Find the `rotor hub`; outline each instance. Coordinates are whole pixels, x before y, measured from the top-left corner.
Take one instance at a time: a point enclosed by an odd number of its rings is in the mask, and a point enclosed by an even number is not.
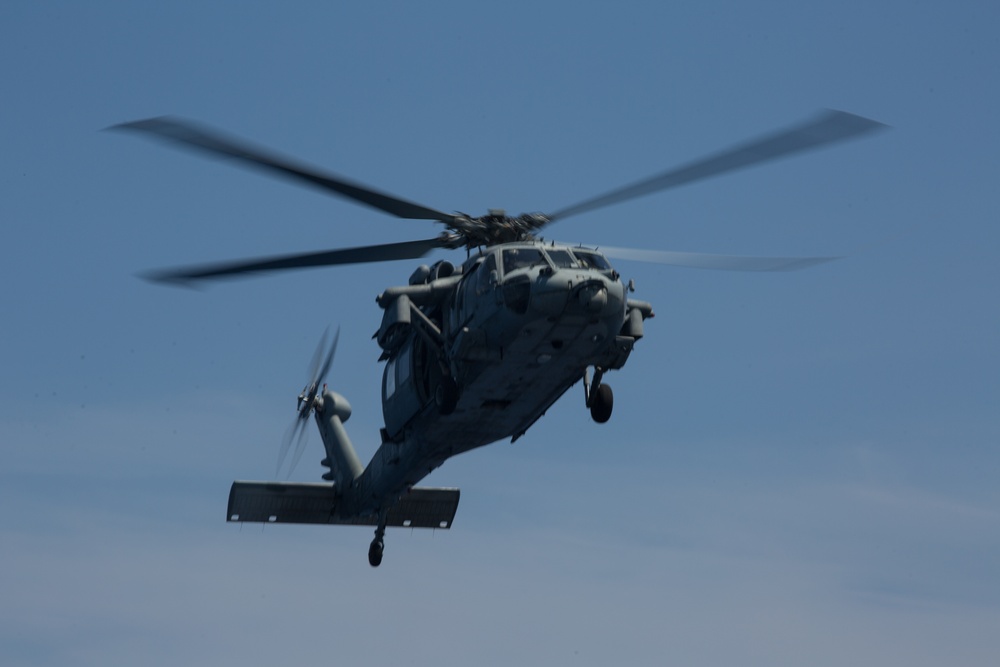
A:
[[[503,210],[493,209],[486,215],[474,218],[463,214],[456,215],[449,223],[449,227],[456,233],[463,245],[470,248],[496,245],[504,243],[533,240],[535,232],[549,222],[549,218],[541,213],[522,214],[516,217],[507,216]]]

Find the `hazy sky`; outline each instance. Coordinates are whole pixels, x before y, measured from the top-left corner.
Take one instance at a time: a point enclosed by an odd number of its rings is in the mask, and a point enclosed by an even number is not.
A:
[[[359,664],[512,665],[984,665],[1000,653],[1000,270],[998,85],[1000,9],[988,2],[774,2],[608,3],[531,1],[483,7],[469,2],[267,3],[3,3],[0,7],[0,218],[2,222],[0,386],[0,662],[9,666]],[[381,423],[375,294],[407,279],[417,262],[347,267],[228,282],[198,292],[151,285],[135,277],[145,270],[207,261],[423,238],[438,232],[432,223],[400,220],[294,185],[102,128],[164,113],[195,118],[441,211],[549,211],[812,116],[824,107],[847,110],[889,124],[890,132],[572,218],[548,232],[561,240],[615,246],[752,255],[843,255],[846,259],[794,274],[725,273],[617,262],[656,311],[626,368],[607,377],[616,394],[615,415],[607,425],[592,424],[577,386],[515,445],[500,443],[451,460],[424,483],[463,488],[452,531],[388,531],[382,568],[367,565],[370,528],[227,525],[224,508],[232,479],[269,479],[315,344],[327,324],[343,327],[330,383],[355,406],[348,428],[363,460],[372,455]],[[315,432],[293,479],[319,482],[321,445]]]

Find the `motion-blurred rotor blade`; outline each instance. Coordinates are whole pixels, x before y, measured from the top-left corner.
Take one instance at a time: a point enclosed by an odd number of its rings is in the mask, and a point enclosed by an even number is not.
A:
[[[307,429],[303,429],[303,437],[300,437],[296,443],[294,454],[291,460],[286,478],[290,478],[305,451],[308,438],[306,437]]]
[[[338,327],[327,355],[321,368],[320,368],[315,380],[317,387],[323,383],[332,363],[336,350],[339,339],[340,332],[340,328]],[[325,344],[326,337],[324,333],[323,343]]]
[[[323,362],[323,354],[326,349],[326,341],[328,337],[329,329],[328,327],[322,335],[320,340],[317,346],[310,364],[308,368],[308,381],[307,388],[317,383],[321,376],[320,369]]]
[[[663,264],[682,267],[718,270],[762,272],[793,271],[836,260],[841,257],[773,257],[739,256],[633,249],[625,248],[601,247],[600,252],[611,258]]]
[[[567,207],[547,216],[549,220],[553,221],[652,193],[700,180],[753,165],[851,138],[886,127],[882,123],[841,111],[829,110],[813,120],[742,145],[709,157]]]
[[[324,332],[315,351],[308,370],[309,376],[307,383],[300,394],[297,407],[298,413],[292,425],[286,432],[281,445],[275,475],[279,474],[285,459],[294,444],[294,452],[287,473],[287,477],[293,473],[304,451],[308,438],[308,430],[307,426],[310,416],[317,407],[320,389],[333,361],[339,339],[340,331],[339,326],[328,350],[326,343],[329,332],[328,327]]]
[[[310,184],[401,218],[435,220],[445,222],[453,222],[454,216],[384,193],[306,164],[291,159],[239,139],[228,137],[218,131],[210,129],[184,119],[165,116],[115,125],[108,129],[136,131],[181,144],[213,155],[236,159],[247,165]]]
[[[285,459],[292,446],[294,441],[297,453],[300,448],[304,448],[304,441],[307,439],[308,431],[306,427],[308,423],[307,414],[305,418],[299,414],[286,432],[283,438],[276,467],[276,478],[280,473],[281,469]],[[288,475],[290,476],[292,470],[290,468]]]
[[[200,266],[147,273],[144,277],[155,282],[184,284],[199,280],[244,274],[280,270],[356,263],[414,259],[424,256],[435,248],[448,247],[446,240],[440,237],[430,239],[332,250],[315,253],[298,254]]]

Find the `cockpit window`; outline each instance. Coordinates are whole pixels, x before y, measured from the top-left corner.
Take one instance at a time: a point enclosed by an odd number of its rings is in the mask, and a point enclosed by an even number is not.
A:
[[[515,248],[513,249],[504,249],[502,253],[504,275],[508,274],[518,269],[547,264],[541,251],[536,248]]]
[[[583,267],[603,271],[609,271],[613,269],[605,257],[599,253],[593,251],[574,248],[573,252]]]
[[[555,249],[546,249],[546,252],[556,268],[578,268],[579,265],[572,255],[566,250]]]

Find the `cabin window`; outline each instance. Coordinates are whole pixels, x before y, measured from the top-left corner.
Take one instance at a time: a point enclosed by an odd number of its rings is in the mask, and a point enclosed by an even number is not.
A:
[[[411,372],[411,345],[405,345],[399,354],[396,363],[396,371],[398,375],[397,380],[397,385],[401,387],[409,380]]]
[[[388,361],[385,374],[385,398],[388,399],[392,397],[395,392],[396,384],[396,359],[394,358]]]
[[[516,270],[533,266],[546,264],[544,257],[538,248],[509,248],[502,251],[504,275],[506,275]]]

